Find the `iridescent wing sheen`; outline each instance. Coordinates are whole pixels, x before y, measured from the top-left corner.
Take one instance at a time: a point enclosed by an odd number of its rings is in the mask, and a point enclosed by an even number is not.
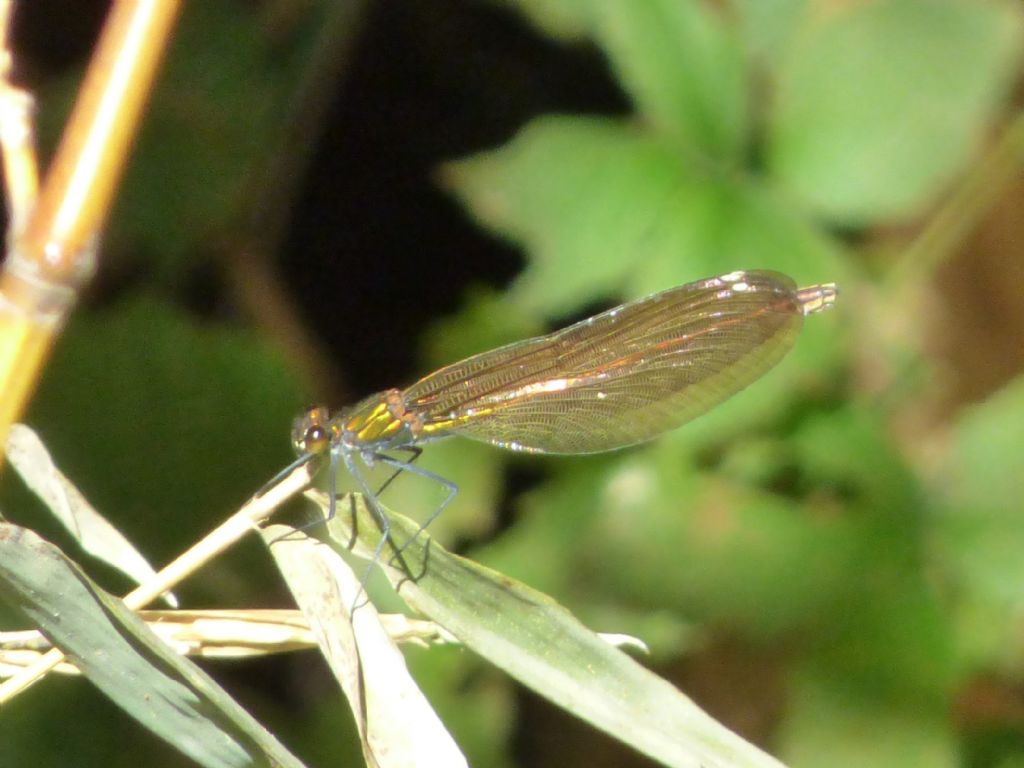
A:
[[[457,434],[513,450],[573,454],[604,451],[642,442],[696,417],[750,384],[777,363],[793,345],[805,314],[830,305],[835,296],[834,286],[817,286],[799,291],[789,276],[767,271],[735,272],[670,289],[608,311],[551,334],[505,346],[447,366],[417,382],[402,393],[407,408],[423,417],[426,437]]]

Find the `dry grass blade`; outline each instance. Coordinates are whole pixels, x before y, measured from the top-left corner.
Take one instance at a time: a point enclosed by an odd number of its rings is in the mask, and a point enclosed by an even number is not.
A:
[[[294,609],[238,609],[234,610],[145,610],[138,613],[151,630],[182,655],[229,660],[312,649],[317,647],[317,641],[304,614]],[[12,676],[34,663],[53,646],[38,630],[0,631],[0,679]],[[395,642],[414,644],[424,647],[458,642],[434,622],[411,618],[402,614],[381,614],[379,619],[386,632]],[[52,670],[62,674],[80,674],[78,668],[71,663],[63,662]]]

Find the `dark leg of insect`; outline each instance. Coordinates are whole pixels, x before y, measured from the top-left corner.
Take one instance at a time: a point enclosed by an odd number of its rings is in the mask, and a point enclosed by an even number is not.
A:
[[[322,524],[326,525],[335,517],[337,500],[337,474],[341,460],[338,452],[331,451],[330,455],[327,493],[328,499],[328,508],[326,516],[322,519],[314,520],[298,526],[293,530],[278,537],[269,542],[270,546],[296,533],[300,533]],[[314,461],[320,458],[307,455],[294,462],[285,470],[281,472],[256,495],[260,495],[289,472],[305,461]],[[353,521],[352,539],[348,545],[350,549],[354,544],[356,536],[355,524]],[[378,510],[373,513],[379,519]]]
[[[292,472],[300,466],[311,461],[316,461],[318,457],[308,454],[299,457],[279,472],[268,481],[254,494],[254,498],[258,498],[262,496],[279,483]]]
[[[391,522],[387,515],[380,506],[377,496],[370,488],[363,473],[350,453],[341,452],[342,458],[348,472],[356,481],[381,534],[381,538],[375,549],[365,572],[360,582],[360,593],[356,598],[351,608],[351,613],[365,603],[365,588],[374,567],[381,557],[384,547],[391,541]],[[401,559],[401,551],[396,551],[390,562],[400,561],[403,570],[408,571]],[[335,490],[332,486],[330,511],[333,515],[335,499]],[[404,463],[391,459],[404,467]],[[353,527],[355,524],[355,516],[353,516]]]
[[[371,505],[371,511],[374,517],[384,530],[390,526],[386,516],[375,502],[381,493],[391,484],[407,465],[418,459],[424,449],[417,446],[404,446],[397,449],[407,451],[413,455],[406,462],[402,462],[381,486],[374,492],[370,490],[363,476],[349,459],[348,455],[342,453],[347,470],[355,476],[365,497]],[[333,519],[336,513],[337,493],[336,487],[338,466],[340,462],[338,453],[332,453],[328,493],[329,501],[328,512],[325,518],[309,525],[325,524]],[[297,466],[302,460],[291,464],[289,470]],[[279,478],[288,472],[279,473]]]
[[[396,467],[394,471],[382,485],[377,490],[377,496],[381,495],[386,488],[404,471],[422,455],[423,449],[418,446],[402,446],[393,450],[407,451],[410,455],[409,458],[394,465],[388,462],[383,462]],[[374,454],[374,459],[380,459],[382,455],[378,454]]]
[[[395,473],[388,479],[389,484],[402,470],[438,483],[447,490],[448,495],[423,523],[410,540],[401,545],[392,559],[391,565],[404,551],[442,512],[451,502],[458,493],[458,487],[454,482],[421,467],[411,464],[423,449],[419,449],[409,461],[404,462],[384,454],[374,454],[374,459],[382,463],[396,468]]]
[[[340,451],[332,451],[331,455],[328,486],[328,498],[329,502],[327,515],[322,522],[325,525],[335,517],[337,501],[337,478],[338,470],[342,455]],[[350,540],[347,546],[350,550],[354,545],[357,537],[357,517],[353,508],[351,511],[352,528]],[[349,462],[346,454],[344,462],[348,470]]]
[[[349,474],[355,479],[382,536],[372,555],[368,566],[360,582],[362,590],[350,609],[354,611],[363,604],[365,589],[373,568],[383,554],[384,547],[391,543],[396,549],[389,561],[389,565],[397,565],[412,578],[416,578],[410,571],[402,556],[404,550],[425,528],[431,524],[457,495],[458,489],[456,484],[428,470],[416,466],[412,463],[422,454],[422,448],[415,446],[404,446],[399,449],[410,453],[409,459],[403,460],[380,453],[373,454],[372,459],[395,469],[376,492],[371,489],[361,468],[351,454],[343,451],[332,454],[330,487],[329,492],[330,504],[326,520],[333,519],[337,497],[335,481],[339,456]],[[447,497],[431,514],[410,540],[399,546],[391,540],[391,521],[378,502],[378,497],[404,470],[442,485],[448,492]],[[353,538],[357,535],[353,529]]]
[[[254,498],[258,498],[265,494],[268,490],[276,485],[293,471],[304,463],[320,461],[320,457],[307,454],[297,459],[278,473],[254,494]],[[283,534],[268,542],[268,546],[284,539],[296,532],[300,532],[319,524],[319,520],[300,526],[291,532]],[[334,492],[332,487],[328,520],[334,516]],[[331,461],[332,473],[336,473],[337,463],[332,457]]]
[[[392,450],[405,452],[409,454],[408,458],[404,460],[396,460],[382,453],[373,453],[373,459],[394,467],[394,471],[379,487],[373,497],[374,501],[378,500],[381,495],[400,474],[405,471],[422,455],[423,451],[422,447],[410,445],[411,446],[400,446]],[[389,565],[394,565],[400,558],[404,545],[399,549],[396,544],[396,552],[389,561]],[[386,516],[382,509],[378,509],[381,519]],[[376,558],[372,561],[376,563]]]

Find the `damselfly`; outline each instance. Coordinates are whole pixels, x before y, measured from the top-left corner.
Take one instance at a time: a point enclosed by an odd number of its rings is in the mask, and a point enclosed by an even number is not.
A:
[[[293,444],[303,460],[329,452],[332,510],[338,468],[343,464],[366,497],[386,539],[390,524],[376,500],[383,487],[371,490],[363,468],[382,463],[399,471],[408,471],[442,484],[448,495],[424,525],[433,520],[458,493],[455,483],[414,464],[424,444],[451,436],[462,436],[514,451],[578,455],[607,451],[647,441],[696,417],[752,383],[772,367],[792,348],[805,316],[827,309],[836,301],[837,289],[831,282],[799,289],[790,277],[772,271],[739,271],[669,289],[622,305],[555,332],[478,354],[429,374],[404,390],[392,389],[377,393],[332,417],[324,407],[311,409],[293,425]],[[396,450],[408,454],[404,460],[391,455]]]

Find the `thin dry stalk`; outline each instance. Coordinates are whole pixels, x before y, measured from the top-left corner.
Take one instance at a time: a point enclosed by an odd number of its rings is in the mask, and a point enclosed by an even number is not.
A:
[[[124,601],[129,608],[138,609],[154,601],[232,545],[261,522],[265,520],[278,508],[296,494],[308,487],[312,479],[310,463],[306,462],[298,465],[266,491],[255,496],[209,534],[161,570],[152,578],[125,596]],[[64,654],[55,647],[43,655],[34,663],[0,685],[0,705],[4,704],[26,689],[64,660]]]

